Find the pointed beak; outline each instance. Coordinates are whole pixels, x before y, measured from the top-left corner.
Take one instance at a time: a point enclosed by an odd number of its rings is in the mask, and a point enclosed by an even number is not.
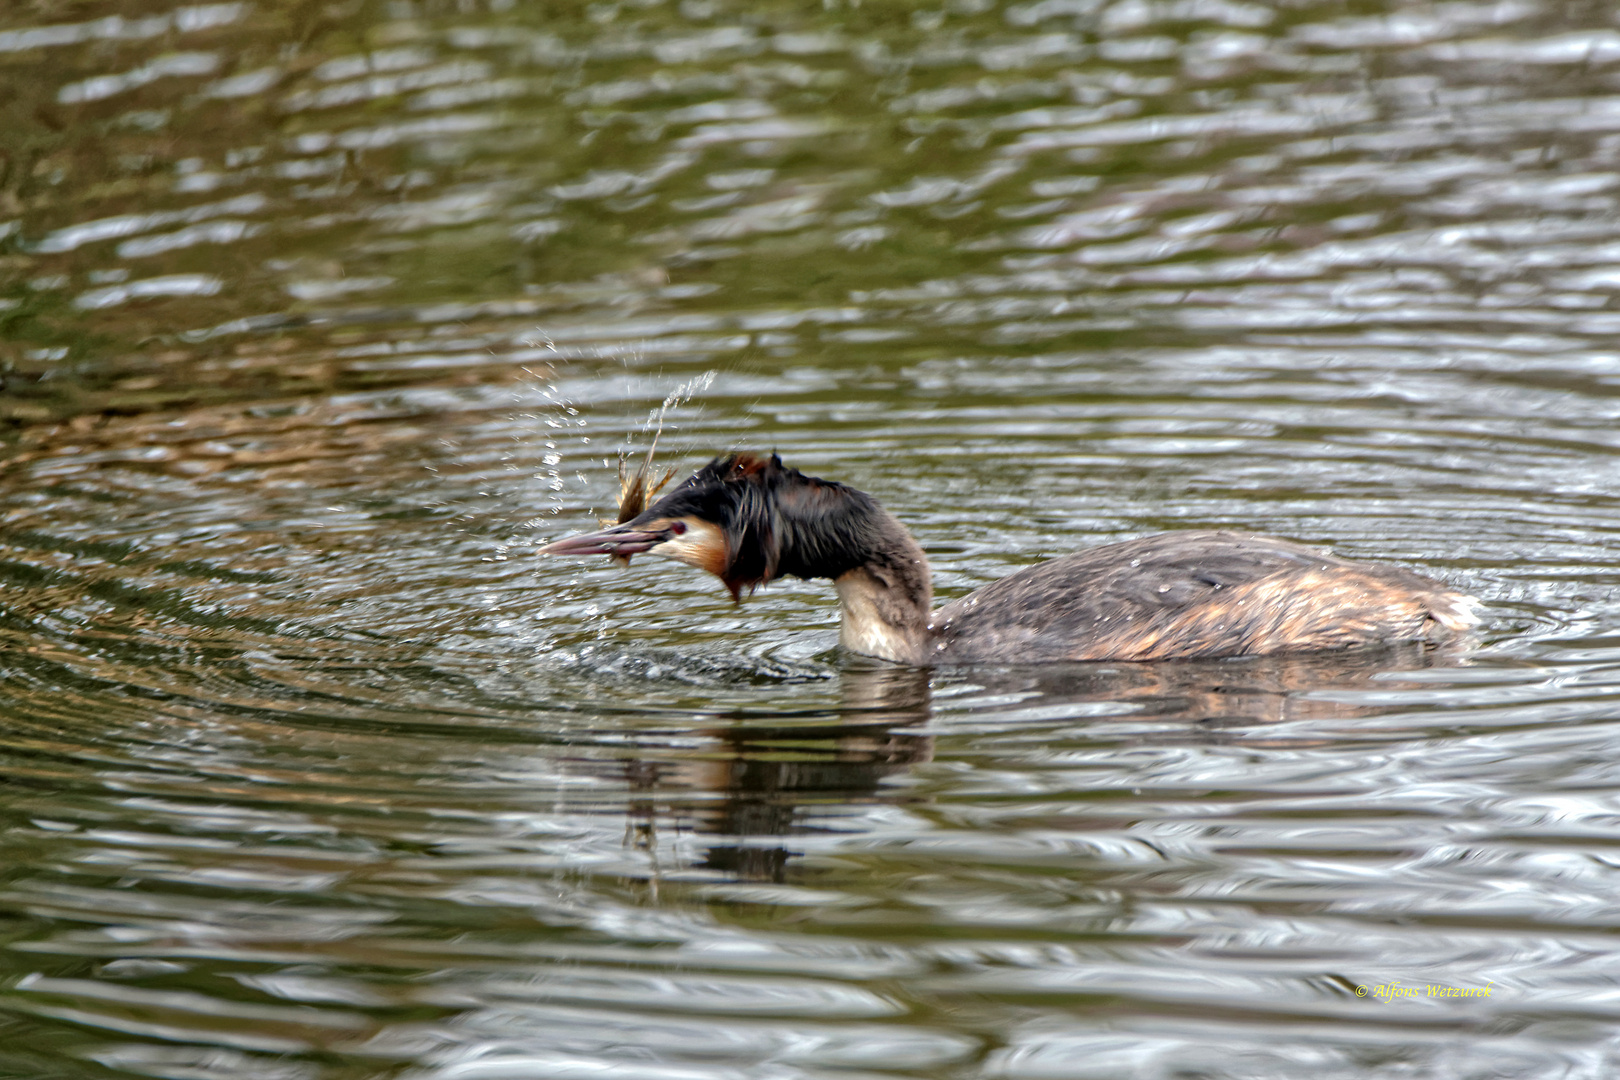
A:
[[[671,539],[674,534],[668,529],[654,529],[634,528],[627,524],[589,533],[564,538],[537,549],[539,555],[590,555],[605,554],[623,557],[643,553]]]

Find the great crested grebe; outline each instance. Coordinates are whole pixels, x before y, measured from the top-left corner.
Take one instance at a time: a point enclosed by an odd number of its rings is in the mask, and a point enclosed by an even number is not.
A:
[[[1109,544],[1026,568],[933,611],[931,577],[924,551],[905,528],[869,495],[843,484],[809,477],[771,457],[734,454],[717,458],[629,520],[602,530],[559,540],[540,549],[541,554],[578,555],[609,554],[622,559],[653,550],[719,576],[734,597],[780,576],[832,579],[842,604],[841,643],[854,652],[909,665],[1216,658],[1317,651],[1384,642],[1456,640],[1478,623],[1473,598],[1407,570],[1345,560],[1284,540],[1222,531],[1176,532]]]

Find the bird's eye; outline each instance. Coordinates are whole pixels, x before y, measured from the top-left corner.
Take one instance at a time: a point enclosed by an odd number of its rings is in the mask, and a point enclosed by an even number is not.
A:
[[[678,521],[670,523],[669,532],[673,535],[678,536],[683,534],[687,531],[687,527],[685,523]]]

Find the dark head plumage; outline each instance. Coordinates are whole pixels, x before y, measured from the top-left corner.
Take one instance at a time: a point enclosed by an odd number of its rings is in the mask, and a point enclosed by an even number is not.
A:
[[[784,465],[778,456],[737,453],[717,457],[627,521],[597,533],[561,540],[541,550],[549,553],[631,555],[666,545],[663,552],[716,574],[735,597],[782,576],[835,579],[863,564],[881,574],[894,544],[888,541],[905,530],[868,495],[845,485],[812,477]],[[908,580],[916,575],[896,565],[896,578]]]
[[[835,578],[865,561],[873,536],[875,515],[885,517],[871,496],[845,485],[808,476],[798,470],[784,466],[779,457],[737,453],[715,458],[627,524],[633,526],[659,521],[696,519],[714,525],[725,542],[725,562],[716,572],[735,597],[779,577]]]

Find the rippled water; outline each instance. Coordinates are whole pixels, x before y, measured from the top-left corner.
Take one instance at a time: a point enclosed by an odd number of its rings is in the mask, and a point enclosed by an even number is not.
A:
[[[1234,0],[952,0],[944,6],[454,2],[94,3],[0,11],[0,945],[0,1075],[24,1077],[778,1080],[877,1077],[1594,1077],[1619,1072],[1620,616],[1620,24],[1606,4],[1263,4]],[[618,453],[647,447],[649,411],[682,388],[660,446],[683,469],[727,448],[759,449],[876,494],[923,540],[946,598],[1053,553],[1168,528],[1236,526],[1424,570],[1483,597],[1489,617],[1479,649],[1215,663],[909,671],[841,654],[826,583],[780,582],[736,607],[715,583],[674,564],[533,559],[535,546],[611,510]]]

